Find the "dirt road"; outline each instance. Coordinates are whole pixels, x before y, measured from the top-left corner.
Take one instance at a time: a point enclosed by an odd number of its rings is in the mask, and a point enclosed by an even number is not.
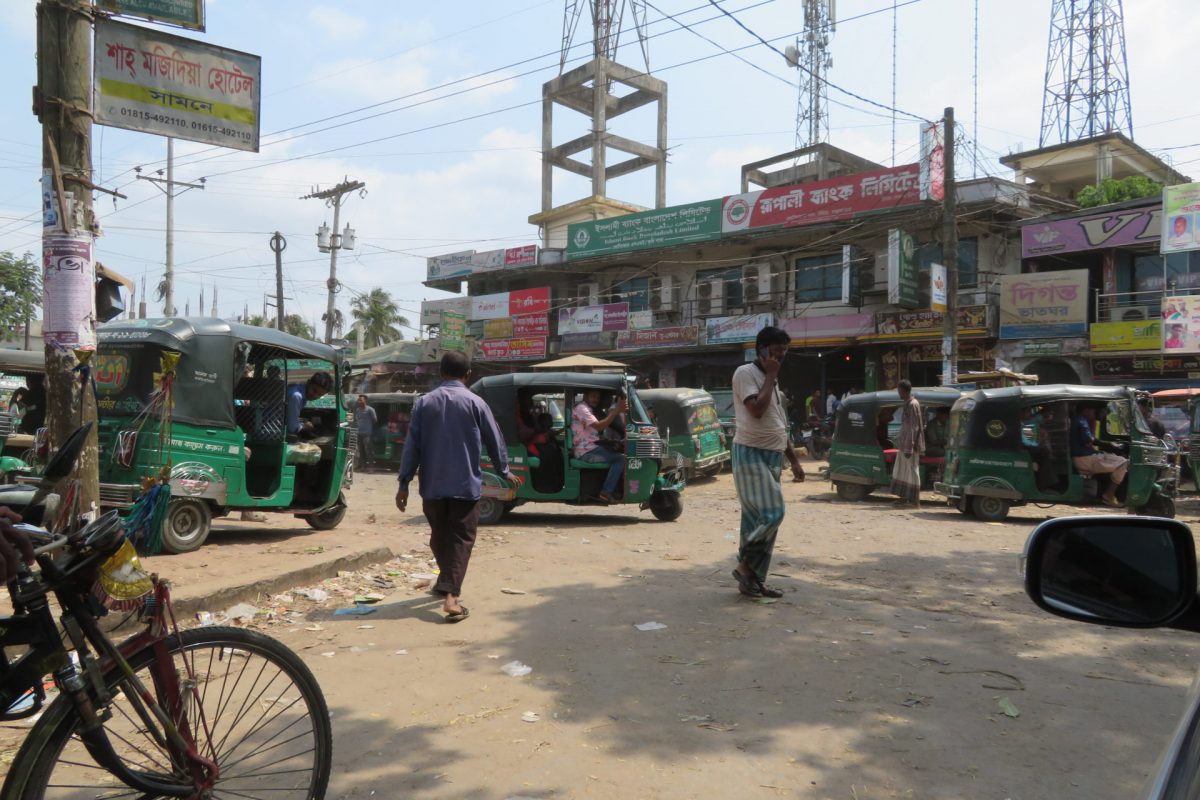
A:
[[[265,570],[303,560],[308,549],[354,540],[385,543],[411,567],[369,617],[334,617],[340,597],[269,629],[304,656],[322,683],[333,714],[336,747],[330,798],[772,798],[1131,798],[1170,733],[1200,653],[1200,639],[1181,633],[1110,630],[1063,622],[1037,611],[1024,596],[1016,558],[1034,521],[1065,510],[1020,509],[1007,524],[982,524],[943,507],[899,514],[883,498],[860,504],[838,503],[827,483],[785,484],[789,507],[770,581],[788,592],[781,601],[761,605],[738,596],[730,576],[739,514],[728,475],[687,488],[684,516],[674,524],[655,523],[646,511],[525,506],[481,534],[463,598],[473,614],[459,625],[444,624],[437,600],[405,580],[427,557],[423,519],[393,509],[394,477],[370,474],[356,479],[348,520],[335,532],[309,535],[297,523],[232,526],[197,554],[153,560],[155,569],[192,584],[228,570]],[[533,668],[526,677],[509,677],[501,668],[514,660]],[[654,631],[634,627],[649,621],[666,626]]]

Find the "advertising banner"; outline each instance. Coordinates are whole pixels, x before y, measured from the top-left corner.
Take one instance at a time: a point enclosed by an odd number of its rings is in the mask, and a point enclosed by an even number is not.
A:
[[[1092,323],[1089,329],[1090,347],[1093,352],[1104,352],[1142,350],[1159,350],[1163,341],[1161,321],[1140,321],[1102,322]],[[1030,355],[1027,345],[1025,354]]]
[[[627,330],[629,317],[628,303],[593,305],[559,310],[559,334],[584,333]]]
[[[1200,354],[1165,353],[1154,355],[1093,357],[1092,362],[1092,370],[1094,377],[1103,379],[1164,377],[1185,378],[1192,380],[1200,379]]]
[[[478,273],[502,269],[504,266],[505,250],[501,249],[473,253],[471,260],[472,273]]]
[[[1165,187],[1163,193],[1163,226],[1161,234],[1161,252],[1165,254],[1170,253],[1200,250],[1200,190],[1200,183],[1192,183]]]
[[[942,331],[944,324],[944,313],[931,310],[896,312],[876,312],[877,333],[887,335],[909,333],[926,332],[933,333]],[[987,332],[987,305],[976,305],[958,308],[958,328],[960,332],[976,331]]]
[[[668,207],[599,220],[571,223],[568,228],[567,260],[719,239],[721,232],[721,200],[711,200],[698,203]]]
[[[508,293],[508,313],[513,316],[531,314],[549,314],[551,304],[551,290],[548,286],[538,288],[512,291]]]
[[[548,336],[550,332],[549,318],[547,314],[532,314],[512,317],[512,336],[517,338],[544,337]]]
[[[930,306],[932,311],[945,312],[947,307],[947,277],[946,268],[943,264],[932,263],[930,267],[930,282],[931,286],[930,293],[931,301]]]
[[[861,213],[888,210],[921,202],[919,191],[919,167],[916,163],[815,182],[790,185],[728,196],[722,200],[721,232],[730,233],[751,229],[798,226],[847,219]]]
[[[569,333],[560,335],[560,348],[562,352],[607,351],[613,349],[614,338],[616,334],[603,332],[587,332],[583,333]]]
[[[470,299],[472,303],[470,317],[471,321],[499,319],[510,316],[510,292],[505,292],[475,296]]]
[[[95,316],[95,277],[93,257],[93,237],[89,234],[79,235],[57,235],[45,238],[43,244],[43,337],[46,342],[65,349],[95,349],[96,341],[92,323]]]
[[[944,125],[942,121],[919,123],[920,149],[920,199],[940,202],[944,199],[945,181],[944,158]]]
[[[471,313],[471,297],[452,297],[430,301],[422,301],[420,324],[423,326],[440,325],[443,311],[449,311],[467,316]]]
[[[196,30],[201,32],[205,31],[204,12],[204,0],[96,0],[97,7],[113,14]]]
[[[852,245],[843,245],[842,252],[842,287],[841,300],[842,304],[861,308],[862,302],[861,277],[861,267],[866,256],[865,251]]]
[[[483,338],[487,340],[506,339],[514,338],[514,324],[512,318],[507,317],[499,319],[494,319],[486,320],[484,324]]]
[[[1200,353],[1200,296],[1182,296],[1180,297],[1164,297],[1162,316],[1162,350],[1178,353]]]
[[[654,327],[654,312],[649,310],[629,312],[629,328],[632,329],[642,330]]]
[[[888,261],[887,265],[888,287],[888,303],[906,308],[916,308],[920,305],[917,267],[915,257],[915,241],[911,235],[903,231],[892,229],[888,235]]]
[[[449,254],[435,256],[427,258],[427,280],[446,279],[470,275],[472,271],[472,260],[475,250],[468,250]]]
[[[253,152],[259,149],[261,59],[257,56],[98,16],[95,21],[94,73],[94,121],[100,124]]]
[[[706,340],[707,344],[732,343],[754,341],[758,333],[761,329],[774,323],[774,316],[770,313],[709,318],[705,320]]]
[[[466,343],[467,320],[465,314],[451,311],[442,311],[439,329],[440,347],[445,350],[452,350],[465,351]]]
[[[1062,253],[1081,252],[1142,244],[1152,244],[1159,241],[1162,225],[1163,210],[1159,204],[1150,207],[1124,210],[1041,223],[1028,224],[1021,228],[1023,259]]]
[[[480,343],[480,351],[484,360],[539,360],[545,358],[547,349],[547,339],[543,337],[522,338],[524,339],[485,340]]]
[[[694,346],[698,344],[698,328],[694,326],[686,327],[671,327],[646,330],[630,330],[617,333],[616,349],[634,350],[639,349],[670,348],[688,346]]]
[[[504,268],[518,268],[538,265],[539,247],[535,244],[505,249],[504,251]]]
[[[1088,270],[1083,269],[1052,272],[1000,276],[1000,339],[1045,338],[1086,335],[1088,327]]]
[[[838,314],[823,316],[806,315],[798,318],[787,318],[779,320],[778,325],[791,336],[793,341],[802,342],[809,340],[848,339],[863,335],[875,333],[875,317],[870,311],[856,314]]]

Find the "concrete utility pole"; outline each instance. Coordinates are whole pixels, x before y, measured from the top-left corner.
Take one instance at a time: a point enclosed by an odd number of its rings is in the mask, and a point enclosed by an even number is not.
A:
[[[204,177],[197,183],[178,182],[174,180],[173,159],[173,138],[167,137],[167,161],[165,178],[137,175],[138,179],[147,180],[155,184],[166,195],[166,239],[164,293],[164,316],[175,316],[174,293],[174,197],[190,189],[204,189]],[[182,191],[176,192],[175,187],[183,187]],[[141,171],[139,166],[135,171]]]
[[[93,245],[97,227],[93,212],[90,143],[92,123],[91,102],[92,9],[90,0],[44,0],[36,6],[38,83],[34,91],[34,113],[43,125],[43,168],[50,177],[49,208],[43,209],[43,329],[46,365],[46,422],[52,447],[60,446],[77,427],[96,420],[96,403],[91,387],[82,388],[75,367],[95,349],[95,279]],[[96,432],[94,428],[77,463],[76,476],[81,483],[80,508],[87,515],[98,508],[98,465]]]
[[[283,287],[282,254],[287,245],[286,240],[280,232],[276,231],[270,240],[270,248],[275,253],[276,276],[276,290],[277,330],[284,331],[284,298]]]
[[[345,196],[353,192],[358,192],[360,197],[365,196],[365,182],[344,179],[343,182],[327,190],[314,192],[304,196],[300,199],[323,199],[334,211],[332,235],[327,229],[318,232],[318,245],[321,250],[330,252],[330,275],[327,281],[328,298],[325,318],[325,328],[324,341],[328,344],[332,341],[336,310],[335,300],[339,285],[336,275],[337,253],[343,246],[342,235],[339,231],[339,212]],[[347,249],[351,248],[353,244],[347,243]],[[323,242],[324,237],[328,237],[327,241]]]
[[[957,335],[958,311],[958,236],[956,218],[957,206],[955,184],[955,127],[953,106],[944,110],[944,188],[943,211],[943,258],[947,279],[943,348],[943,385],[949,385],[957,382],[957,366],[958,344]]]

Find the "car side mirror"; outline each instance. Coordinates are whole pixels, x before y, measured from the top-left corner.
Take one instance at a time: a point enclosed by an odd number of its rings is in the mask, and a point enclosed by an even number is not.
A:
[[[1143,628],[1169,626],[1200,631],[1196,617],[1197,579],[1195,546],[1191,530],[1180,521],[1145,517],[1098,516],[1059,518],[1042,523],[1029,535],[1023,557],[1026,591],[1035,604],[1056,615],[1080,621],[1106,625]]]

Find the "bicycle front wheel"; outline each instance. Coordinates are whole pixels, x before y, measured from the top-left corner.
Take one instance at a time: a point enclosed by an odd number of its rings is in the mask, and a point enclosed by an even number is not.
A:
[[[195,676],[195,691],[184,690],[180,722],[195,742],[197,753],[218,763],[219,773],[211,798],[300,798],[322,800],[330,774],[332,736],[328,711],[317,680],[298,656],[278,641],[250,630],[214,627],[188,630],[167,640],[173,669],[182,681]],[[76,734],[79,719],[70,700],[62,696],[47,709],[18,752],[0,796],[30,800],[110,800],[139,796],[93,760]],[[105,679],[114,696],[104,728],[117,754],[131,769],[168,782],[187,782],[187,773],[136,712],[122,677],[115,669]],[[143,684],[157,694],[164,665],[158,663],[149,649],[127,659]],[[171,707],[166,698],[157,698],[164,708]]]

